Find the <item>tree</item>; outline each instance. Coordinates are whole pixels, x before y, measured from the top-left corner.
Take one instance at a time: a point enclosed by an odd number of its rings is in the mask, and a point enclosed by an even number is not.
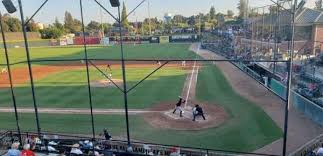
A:
[[[187,22],[190,26],[194,26],[196,23],[195,16],[190,16],[192,17],[189,17]]]
[[[58,28],[54,26],[49,26],[51,27],[45,28],[45,29],[40,31],[41,33],[42,38],[45,39],[57,39],[61,37],[64,33],[64,30]]]
[[[37,25],[33,19],[31,19],[27,25],[26,27],[27,31],[32,32],[36,32],[40,30],[38,28]],[[26,20],[27,21],[30,19],[27,17]]]
[[[13,17],[9,17],[11,18],[8,18],[7,24],[9,27],[9,31],[14,32],[18,32],[22,31],[21,23],[19,19]]]
[[[216,14],[214,6],[212,6],[209,13],[210,19],[213,20],[216,18]]]
[[[100,25],[101,24],[95,21],[91,21],[87,26],[86,29],[90,31],[97,31],[101,29]]]
[[[315,5],[315,9],[320,10],[323,8],[323,0],[316,0]]]
[[[57,39],[61,37],[64,33],[64,31],[55,27],[51,27],[53,28],[50,28],[51,37],[55,39]]]
[[[227,12],[227,16],[230,18],[232,18],[234,16],[234,12],[232,10],[228,10]]]
[[[225,23],[225,19],[223,14],[222,13],[218,13],[216,16],[217,20],[219,26],[221,26]]]
[[[74,31],[76,32],[80,32],[82,29],[82,24],[80,20],[76,19],[73,20]]]
[[[238,7],[237,7],[239,11],[239,16],[237,16],[241,19],[245,19],[246,18],[248,13],[247,14],[248,8],[247,4],[248,5],[246,1],[247,0],[240,0],[239,4],[238,2]]]
[[[71,15],[72,14],[66,11],[65,14],[64,20],[64,24],[65,32],[69,33],[73,33],[80,32],[82,29],[82,25],[81,21],[78,20],[73,18],[73,16]]]
[[[182,23],[186,23],[186,18],[184,16],[180,15],[175,15],[173,18],[173,23],[177,24]]]
[[[8,18],[9,20],[10,15],[6,13],[6,15],[5,13],[2,17],[3,25],[3,29],[5,32],[9,32],[9,30],[10,32],[9,27],[7,23],[8,23]]]
[[[103,30],[104,34],[108,34],[110,31],[112,27],[112,25],[108,23],[103,23],[99,26],[102,28],[103,28]]]
[[[127,10],[124,2],[123,2],[122,17],[121,16],[122,22],[122,26],[125,28],[129,28],[129,23],[127,17]]]
[[[53,22],[53,27],[57,27],[56,28],[64,31],[64,28],[63,23],[62,25],[56,17],[54,24]]]

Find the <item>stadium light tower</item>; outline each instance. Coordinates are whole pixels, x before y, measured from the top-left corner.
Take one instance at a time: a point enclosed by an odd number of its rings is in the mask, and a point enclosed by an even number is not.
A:
[[[12,1],[10,0],[3,0],[2,2],[4,6],[8,12],[9,13],[11,14],[16,12],[17,10]]]
[[[111,6],[114,7],[119,7],[120,5],[120,1],[118,0],[110,0]]]

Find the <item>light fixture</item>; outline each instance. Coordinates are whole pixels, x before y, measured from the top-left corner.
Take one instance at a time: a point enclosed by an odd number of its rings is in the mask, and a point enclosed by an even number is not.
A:
[[[114,7],[119,7],[120,5],[120,4],[119,0],[110,0],[111,6]]]
[[[16,7],[14,5],[11,0],[2,0],[2,2],[4,6],[8,12],[9,13],[13,13],[17,11]]]

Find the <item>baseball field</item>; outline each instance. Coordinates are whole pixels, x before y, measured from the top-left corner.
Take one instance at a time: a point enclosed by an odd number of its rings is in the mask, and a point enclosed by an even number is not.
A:
[[[282,137],[282,131],[276,124],[257,104],[252,102],[235,91],[224,75],[222,70],[212,63],[201,63],[188,62],[184,65],[180,62],[171,62],[129,92],[130,134],[132,139],[163,144],[243,151],[253,151]],[[89,95],[85,63],[79,60],[84,59],[84,51],[82,47],[60,47],[58,48],[31,48],[31,55],[35,85],[35,91],[36,101],[39,108],[40,125],[43,131],[77,134],[91,134],[91,119],[89,113]],[[119,89],[106,79],[104,75],[110,76],[117,86],[123,86],[120,62],[116,61],[93,61],[94,66],[90,65],[90,76],[91,94],[94,111],[95,130],[98,134],[103,128],[107,128],[116,139],[124,139],[126,135],[126,129],[124,111],[123,94]],[[20,123],[22,131],[35,131],[36,127],[35,116],[33,112],[33,103],[28,72],[26,62],[26,55],[24,49],[9,49],[12,68],[15,95],[19,111]],[[146,44],[144,45],[126,45],[125,50],[126,59],[192,59],[199,57],[192,49],[190,44]],[[14,112],[9,108],[13,106],[7,73],[0,73],[0,129],[15,129]],[[137,62],[131,61],[126,64],[128,89],[137,84],[141,79],[161,65],[155,62]],[[118,59],[120,55],[119,46],[109,47],[88,47],[89,59]],[[191,109],[194,104],[199,104],[203,107],[207,120],[199,119],[194,123],[191,118]],[[188,102],[184,106],[184,117],[180,119],[179,114],[171,114],[179,95],[186,98]],[[0,57],[0,64],[5,64],[5,59],[1,50]],[[110,64],[111,69],[106,66]]]

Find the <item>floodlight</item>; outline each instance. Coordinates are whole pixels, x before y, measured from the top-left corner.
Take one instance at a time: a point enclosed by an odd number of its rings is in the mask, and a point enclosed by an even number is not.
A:
[[[119,0],[110,0],[111,6],[114,7],[119,7],[120,5],[120,4]]]
[[[16,7],[14,5],[11,0],[3,0],[2,2],[4,6],[8,12],[9,13],[13,13],[17,11]]]

